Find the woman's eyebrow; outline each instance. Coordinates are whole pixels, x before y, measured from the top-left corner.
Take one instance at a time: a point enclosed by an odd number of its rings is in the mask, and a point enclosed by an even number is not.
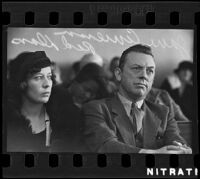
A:
[[[46,75],[46,74],[39,72],[34,75],[44,75],[42,76]],[[47,75],[52,75],[52,72],[48,72],[50,73],[47,73]]]
[[[40,72],[38,72],[33,75],[44,75]]]

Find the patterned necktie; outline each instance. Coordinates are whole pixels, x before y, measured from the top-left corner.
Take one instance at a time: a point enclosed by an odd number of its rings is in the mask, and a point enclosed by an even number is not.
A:
[[[142,127],[142,122],[144,115],[144,111],[143,111],[137,107],[135,103],[132,103],[130,115],[131,115],[132,119],[134,134],[138,133],[140,131]]]

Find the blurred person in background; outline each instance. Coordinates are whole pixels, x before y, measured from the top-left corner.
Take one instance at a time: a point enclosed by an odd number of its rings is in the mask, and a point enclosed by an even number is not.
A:
[[[79,61],[73,63],[70,69],[68,76],[68,80],[64,82],[63,86],[66,88],[67,88],[71,85],[78,74],[83,67],[88,64],[93,63],[101,67],[105,66],[104,65],[104,62],[102,58],[98,55],[96,54],[92,54],[91,53],[83,55]]]
[[[64,80],[63,86],[66,88],[68,88],[71,83],[73,82],[80,70],[80,61],[77,61],[72,64],[70,69],[69,70],[68,76],[70,77],[66,78],[69,80],[65,81]]]
[[[108,79],[107,78],[103,68],[98,65],[94,63],[89,63],[82,68],[72,84],[68,87],[69,92],[72,96],[74,103],[77,107],[81,108],[83,104],[92,100],[96,99],[100,99],[106,97],[108,97],[110,94]]]
[[[60,127],[59,127],[61,131],[65,131],[65,135],[62,135],[63,141],[62,139],[63,145],[53,145],[56,146],[63,146],[57,149],[57,150],[61,151],[86,152],[89,150],[86,147],[82,137],[83,123],[81,110],[83,105],[85,103],[95,99],[100,99],[106,97],[108,97],[110,93],[109,93],[107,80],[105,76],[103,68],[98,65],[94,63],[89,63],[82,68],[76,77],[73,81],[68,87],[67,89],[61,86],[57,86],[61,92],[53,96],[57,99],[59,99],[60,103],[63,104],[64,108],[60,108],[60,105],[56,105],[54,108],[58,111],[62,118],[63,115],[67,117],[59,122]],[[53,98],[52,102],[55,103]],[[66,139],[70,139],[71,136],[71,141]]]
[[[119,62],[120,58],[118,57],[114,57],[113,59],[112,57],[109,67],[110,75],[110,79],[115,82],[117,82],[117,81],[114,74],[115,69],[119,66]]]
[[[80,63],[80,70],[86,65],[90,63],[93,63],[99,65],[101,67],[105,66],[104,65],[104,62],[102,58],[102,57],[97,54],[93,54],[89,53],[90,54],[86,54],[81,58]]]
[[[173,99],[169,94],[167,91],[153,87],[152,88],[149,92],[146,98],[147,98],[147,100],[151,101],[151,102],[163,105],[165,105],[170,108],[170,110],[174,113],[174,117],[176,121],[181,121],[188,122],[189,120],[183,113],[179,105],[177,104],[176,103]]]
[[[118,89],[118,85],[119,85],[117,80],[116,79],[115,75],[114,74],[115,69],[119,66],[119,59],[121,58],[117,57],[113,57],[115,58],[112,58],[109,66],[109,76],[110,84],[112,87],[113,94],[114,94],[116,93]]]
[[[61,71],[58,65],[54,62],[52,62],[52,69],[54,76],[55,81],[55,85],[59,85],[63,83],[62,79],[61,78]]]
[[[188,119],[192,121],[196,118],[195,117],[194,110],[195,106],[193,98],[194,96],[194,92],[192,79],[193,73],[193,63],[189,61],[182,61],[179,65],[177,69],[175,69],[173,73],[167,77],[166,78],[163,82],[161,86],[161,88],[167,91],[174,100],[181,108],[181,109]]]

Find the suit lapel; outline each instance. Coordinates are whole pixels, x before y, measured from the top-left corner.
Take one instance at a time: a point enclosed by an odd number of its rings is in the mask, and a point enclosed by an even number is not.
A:
[[[158,104],[153,103],[148,100],[144,100],[144,111],[143,126],[144,148],[153,148],[157,145],[155,144],[158,131],[165,126],[161,126],[162,121],[168,116],[169,109],[166,106]],[[128,116],[127,115],[123,105],[117,96],[116,96],[110,100],[109,101],[109,107],[111,110],[113,115],[113,119],[125,143],[128,144],[135,146],[135,139],[131,122]]]
[[[144,134],[144,148],[153,148],[156,146],[155,141],[156,143],[156,139],[158,132],[158,131],[161,126],[160,126],[163,119],[166,118],[168,112],[168,108],[165,106],[158,104],[152,103],[148,101],[145,101],[144,105],[145,115],[143,120]]]
[[[110,107],[113,114],[113,119],[115,122],[119,132],[120,132],[121,136],[126,144],[135,145],[135,140],[132,125],[130,120],[126,113],[126,112],[123,105],[117,96],[113,97],[110,102]]]

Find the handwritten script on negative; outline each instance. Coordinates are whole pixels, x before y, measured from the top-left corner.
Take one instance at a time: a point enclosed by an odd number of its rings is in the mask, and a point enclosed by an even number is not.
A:
[[[12,44],[17,45],[25,45],[29,44],[30,45],[39,46],[47,48],[51,48],[57,51],[66,50],[72,50],[85,52],[89,52],[94,54],[97,53],[95,48],[94,47],[93,43],[110,44],[121,45],[121,46],[130,44],[130,46],[135,44],[142,43],[150,46],[156,48],[172,48],[178,50],[182,56],[183,57],[190,57],[187,51],[184,47],[183,44],[185,43],[183,38],[181,36],[177,36],[175,40],[174,38],[168,39],[164,38],[156,39],[148,39],[148,42],[142,42],[142,41],[138,34],[132,29],[126,29],[125,34],[121,35],[117,35],[113,34],[112,36],[105,33],[98,32],[98,30],[95,34],[89,34],[79,33],[72,31],[67,31],[67,30],[59,32],[54,32],[53,34],[54,38],[58,38],[58,42],[54,42],[47,34],[43,34],[39,32],[36,32],[35,37],[29,39],[23,38],[13,38],[11,41]],[[78,43],[74,42],[72,43],[68,41],[68,38],[73,39],[79,40]]]

